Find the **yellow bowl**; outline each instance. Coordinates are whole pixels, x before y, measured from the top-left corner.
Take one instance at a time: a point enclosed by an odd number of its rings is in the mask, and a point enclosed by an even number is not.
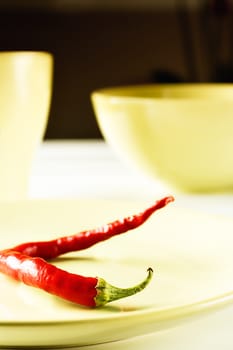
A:
[[[220,191],[233,189],[233,84],[172,84],[159,85],[148,85],[108,88],[94,91],[91,96],[93,106],[100,129],[105,139],[118,153],[124,159],[130,164],[134,165],[144,173],[155,179],[160,179],[172,187],[185,191]]]

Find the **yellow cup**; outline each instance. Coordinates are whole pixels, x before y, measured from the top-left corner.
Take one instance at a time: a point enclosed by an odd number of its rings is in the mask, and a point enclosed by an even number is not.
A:
[[[51,54],[46,52],[18,51],[0,52],[0,155],[0,200],[14,200],[26,198],[28,193],[29,180],[33,159],[37,148],[43,138],[47,123],[50,105],[52,88],[53,58]]]

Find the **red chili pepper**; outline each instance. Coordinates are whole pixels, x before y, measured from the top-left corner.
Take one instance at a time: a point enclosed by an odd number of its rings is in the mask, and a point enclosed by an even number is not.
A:
[[[151,268],[148,269],[148,274],[145,280],[138,285],[134,287],[124,289],[115,287],[107,283],[104,279],[97,277],[88,277],[70,273],[50,264],[40,257],[36,257],[32,258],[26,255],[10,250],[0,251],[0,271],[13,278],[27,285],[39,288],[49,293],[57,296],[65,300],[73,302],[84,306],[93,307],[102,306],[109,302],[132,295],[144,289],[151,279],[153,272]]]
[[[174,197],[168,196],[156,201],[153,205],[138,214],[121,219],[92,230],[83,231],[73,235],[61,237],[55,240],[23,243],[11,249],[33,257],[40,257],[46,259],[53,259],[65,253],[86,249],[97,243],[101,242],[115,236],[136,228],[143,224],[154,212],[162,208],[174,200]]]
[[[41,242],[31,242],[22,244],[10,249],[0,251],[0,272],[9,276],[28,285],[36,287],[69,301],[82,305],[91,307],[100,306],[112,301],[132,295],[143,290],[152,278],[153,270],[148,267],[148,275],[142,282],[135,286],[130,288],[121,288],[115,287],[107,283],[104,279],[97,277],[87,277],[67,272],[45,261],[45,258],[49,259],[68,252],[87,248],[98,242],[103,241],[118,234],[126,232],[141,225],[157,210],[175,199],[170,196],[157,201],[154,205],[146,209],[142,213],[118,220],[97,229],[89,231],[85,231],[75,235],[60,238],[56,240]]]

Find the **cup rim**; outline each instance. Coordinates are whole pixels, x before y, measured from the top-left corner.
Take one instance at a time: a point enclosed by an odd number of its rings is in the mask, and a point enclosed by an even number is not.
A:
[[[43,50],[11,50],[2,50],[4,51],[0,51],[0,56],[3,55],[9,55],[13,56],[22,55],[47,55],[53,57],[53,53],[49,51]]]

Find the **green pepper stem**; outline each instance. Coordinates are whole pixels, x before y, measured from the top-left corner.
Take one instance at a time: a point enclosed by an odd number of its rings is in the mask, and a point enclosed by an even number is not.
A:
[[[147,286],[151,279],[153,274],[153,270],[149,267],[147,270],[148,273],[146,278],[140,283],[137,285],[133,287],[127,288],[119,288],[111,285],[101,278],[98,278],[98,282],[96,286],[97,294],[95,298],[96,307],[97,306],[102,306],[110,302],[123,298],[133,295],[141,291]]]

